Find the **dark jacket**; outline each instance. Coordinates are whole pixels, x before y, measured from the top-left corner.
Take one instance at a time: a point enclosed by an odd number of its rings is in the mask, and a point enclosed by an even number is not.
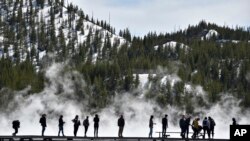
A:
[[[20,126],[20,121],[18,120],[14,120],[12,123],[14,129],[17,128],[21,127]]]
[[[153,119],[150,119],[149,122],[149,128],[153,128]]]
[[[162,125],[163,127],[167,127],[168,125],[168,121],[166,117],[165,116],[162,120]]]
[[[88,125],[89,127],[89,120],[87,119],[86,118],[83,122],[83,126],[87,127]]]
[[[124,127],[125,123],[125,122],[124,118],[120,117],[118,120],[118,126],[120,127]]]
[[[76,119],[71,120],[73,121],[75,127],[79,127],[81,124],[80,120]]]
[[[94,127],[98,127],[99,125],[99,117],[95,117],[94,120]]]
[[[185,121],[186,120],[182,118],[181,120],[180,118],[179,124],[180,128],[184,129],[186,126]]]
[[[46,127],[46,116],[45,118],[44,116],[40,118],[40,122],[41,126]]]
[[[60,127],[64,125],[64,122],[62,118],[60,118],[59,121],[59,125]]]
[[[236,121],[235,122],[234,120],[232,125],[238,125]]]
[[[209,119],[211,129],[212,127],[213,129],[216,124],[214,120],[215,119],[210,118],[212,119]]]
[[[191,118],[187,118],[185,121],[185,128],[189,128]]]

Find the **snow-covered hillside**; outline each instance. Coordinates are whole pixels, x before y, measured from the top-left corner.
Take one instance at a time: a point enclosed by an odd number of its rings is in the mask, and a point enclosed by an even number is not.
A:
[[[173,51],[176,51],[176,48],[179,47],[181,49],[187,50],[188,48],[188,46],[182,43],[179,43],[175,41],[170,41],[166,43],[162,45],[160,45],[164,48],[168,48]],[[159,47],[159,45],[153,47],[155,48],[153,49],[157,50]]]
[[[18,37],[17,39],[10,42],[6,36],[0,33],[0,56],[11,57],[15,60],[16,56],[20,56],[20,61],[26,60],[27,52],[31,53],[32,50],[36,52],[36,56],[32,56],[33,64],[38,65],[39,61],[49,52],[48,49],[52,43],[45,44],[46,40],[50,42],[53,38],[55,41],[51,50],[55,55],[59,55],[61,53],[65,52],[64,47],[63,49],[64,44],[72,48],[66,49],[69,58],[79,51],[79,47],[82,45],[88,46],[87,53],[92,55],[92,62],[95,63],[97,58],[101,56],[104,44],[108,42],[112,46],[110,47],[116,46],[119,50],[119,47],[127,41],[125,39],[115,34],[115,31],[111,32],[111,30],[104,29],[102,26],[110,26],[102,21],[98,23],[94,19],[90,20],[88,16],[83,14],[84,13],[75,6],[63,4],[60,2],[45,0],[43,6],[39,5],[36,0],[26,1],[19,1],[15,0],[9,4],[0,1],[0,6],[1,20],[6,24],[10,24],[11,28],[13,32],[13,36]],[[25,26],[27,34],[23,34],[24,37],[19,37],[19,32],[22,32],[24,26],[19,24],[22,22]],[[96,48],[97,44],[99,51],[96,49],[92,52],[92,48]],[[16,17],[20,18],[17,21],[12,19]],[[13,47],[18,43],[18,48]],[[98,40],[98,44],[93,43]],[[45,43],[41,45],[42,40]],[[35,40],[36,42],[32,41]]]

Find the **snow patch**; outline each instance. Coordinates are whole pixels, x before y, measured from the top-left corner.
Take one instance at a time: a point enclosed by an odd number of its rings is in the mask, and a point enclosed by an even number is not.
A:
[[[179,43],[175,41],[172,41],[168,42],[162,45],[164,49],[165,48],[168,47],[173,50],[176,50],[177,47],[180,47],[180,49],[188,49],[188,46],[182,43]],[[153,47],[155,48],[153,49],[157,50],[159,47],[159,45]]]
[[[139,86],[141,88],[146,88],[146,86],[148,82],[148,75],[150,74],[138,74],[140,83]],[[134,74],[134,77],[136,77],[136,74]]]
[[[181,81],[181,79],[175,74],[171,74],[173,75],[168,75],[164,76],[161,80],[161,85],[166,85],[168,82],[172,88],[177,82]]]
[[[205,36],[207,40],[211,39],[213,37],[218,37],[219,33],[215,30],[214,29],[210,29],[206,35],[207,36]]]
[[[238,44],[240,41],[238,40],[232,40],[232,43]]]
[[[46,55],[46,51],[43,51],[39,52],[39,60],[40,60]]]
[[[185,84],[184,87],[184,92],[186,92],[190,93],[194,90],[193,89],[191,84]]]

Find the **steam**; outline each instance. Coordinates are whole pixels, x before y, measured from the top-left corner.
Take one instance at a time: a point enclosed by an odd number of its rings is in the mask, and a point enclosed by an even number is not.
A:
[[[30,86],[23,91],[15,92],[14,100],[10,102],[4,111],[0,113],[0,135],[11,135],[13,132],[12,125],[12,121],[17,119],[21,121],[21,127],[19,131],[19,135],[41,135],[41,126],[39,122],[41,114],[46,113],[47,115],[47,128],[44,135],[58,135],[58,120],[60,115],[63,115],[66,122],[64,129],[65,135],[69,136],[73,136],[73,124],[71,121],[75,115],[79,115],[81,122],[86,116],[90,116],[90,125],[88,133],[88,136],[93,136],[93,115],[89,113],[87,106],[88,95],[84,91],[86,85],[81,75],[75,71],[65,71],[66,64],[58,63],[53,63],[46,71],[45,75],[48,81],[44,90],[40,93],[29,95],[26,94],[30,91]],[[129,93],[124,93],[115,95],[113,103],[99,112],[100,119],[99,136],[117,136],[118,134],[117,120],[121,114],[123,114],[126,122],[124,132],[124,136],[138,136],[147,137],[149,132],[148,124],[150,115],[154,115],[154,122],[156,123],[153,136],[158,136],[155,131],[161,131],[161,119],[165,114],[169,114],[169,127],[168,131],[180,131],[178,124],[180,116],[187,113],[177,107],[169,106],[165,109],[160,108],[153,100],[147,100],[142,96],[135,96]],[[250,111],[242,111],[239,105],[240,101],[237,101],[235,98],[227,96],[228,97],[222,97],[221,101],[208,109],[203,107],[196,107],[195,111],[202,120],[206,116],[210,116],[214,118],[216,123],[215,132],[215,138],[229,138],[229,127],[232,117],[236,118],[240,124],[249,124],[248,120],[250,116]],[[205,93],[201,86],[191,86],[195,88],[190,90],[195,93]],[[170,81],[168,78],[175,78],[181,81],[179,77],[175,74],[168,73],[169,77],[165,80]],[[78,136],[84,136],[83,126],[79,127]],[[179,137],[179,135],[171,135],[172,138],[174,136]],[[79,96],[84,98],[79,101]],[[165,72],[161,71],[161,75]]]

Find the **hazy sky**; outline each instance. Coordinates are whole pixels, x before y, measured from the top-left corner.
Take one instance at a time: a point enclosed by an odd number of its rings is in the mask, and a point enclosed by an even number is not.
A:
[[[111,25],[115,27],[117,32],[118,30],[128,27],[133,35],[142,35],[146,34],[150,31],[165,32],[171,32],[176,30],[186,28],[190,24],[196,24],[203,19],[210,22],[214,22],[220,25],[237,26],[235,25],[246,26],[250,26],[250,0],[67,0],[70,1],[82,8],[85,13],[91,16],[93,12],[93,14],[95,19],[104,20],[108,21],[110,12],[111,18]]]

